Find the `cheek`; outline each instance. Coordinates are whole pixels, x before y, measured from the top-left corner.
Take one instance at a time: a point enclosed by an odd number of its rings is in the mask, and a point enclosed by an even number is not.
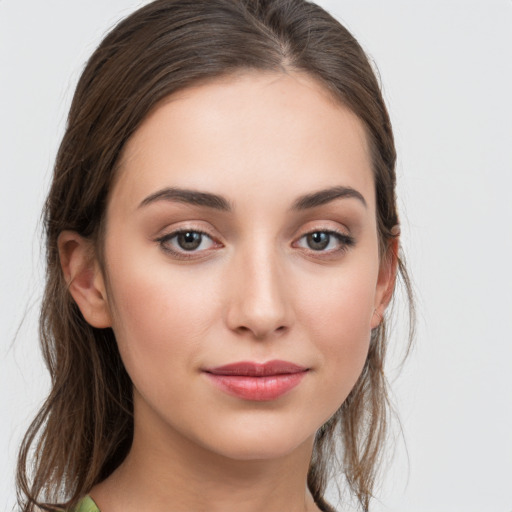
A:
[[[299,317],[306,319],[308,324],[314,331],[318,330],[318,334],[325,332],[326,337],[330,339],[339,336],[347,340],[353,339],[356,343],[361,334],[370,332],[372,315],[374,307],[376,284],[376,271],[362,267],[358,269],[327,276],[323,282],[318,283],[315,290],[303,290]]]
[[[371,334],[371,322],[374,306],[376,273],[374,268],[362,268],[345,273],[341,272],[337,278],[332,277],[324,283],[324,287],[313,293],[302,294],[300,317],[309,337],[315,344],[321,359],[321,366],[325,372],[329,398],[341,405],[359,377],[367,356]]]
[[[118,258],[115,266],[109,271],[113,304],[113,326],[120,352],[127,370],[134,382],[145,379],[156,372],[162,375],[177,375],[194,366],[201,354],[201,341],[211,325],[219,315],[212,291],[213,284],[210,280],[193,278],[187,271],[173,272],[170,265],[163,264],[155,265],[131,252],[131,259]]]

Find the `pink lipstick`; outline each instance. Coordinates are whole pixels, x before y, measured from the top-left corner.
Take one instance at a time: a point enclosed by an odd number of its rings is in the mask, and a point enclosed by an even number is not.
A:
[[[231,395],[245,400],[260,401],[266,401],[275,400],[297,386],[309,369],[286,361],[274,360],[262,364],[244,361],[206,369],[204,371],[208,378],[223,391]]]

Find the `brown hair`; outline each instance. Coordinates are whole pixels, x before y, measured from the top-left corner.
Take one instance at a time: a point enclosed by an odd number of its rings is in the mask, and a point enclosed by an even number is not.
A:
[[[43,502],[60,502],[69,507],[121,464],[130,448],[133,432],[131,383],[121,361],[112,329],[96,329],[86,323],[67,289],[59,261],[57,239],[62,230],[73,230],[95,242],[101,262],[101,235],[108,195],[116,172],[116,165],[123,147],[150,111],[164,98],[191,85],[242,70],[299,71],[314,77],[355,113],[364,124],[372,154],[377,203],[378,229],[382,249],[397,235],[392,228],[398,224],[395,196],[395,149],[390,122],[375,75],[366,56],[354,37],[323,9],[304,0],[158,0],[143,7],[118,24],[101,43],[88,62],[76,88],[44,212],[44,222],[47,245],[47,279],[40,320],[40,333],[43,353],[51,376],[51,392],[29,429],[20,450],[17,479],[20,509],[27,512]],[[307,483],[319,507],[330,510],[324,499],[332,456],[341,440],[343,473],[364,511],[368,509],[385,434],[389,410],[383,365],[386,345],[385,322],[373,331],[368,357],[361,376],[346,401],[317,434]],[[399,269],[410,299],[410,287],[404,265],[399,258]]]

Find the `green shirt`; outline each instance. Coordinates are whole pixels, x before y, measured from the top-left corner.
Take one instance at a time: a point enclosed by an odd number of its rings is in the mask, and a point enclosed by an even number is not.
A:
[[[100,512],[99,509],[95,503],[89,496],[85,496],[70,512]]]

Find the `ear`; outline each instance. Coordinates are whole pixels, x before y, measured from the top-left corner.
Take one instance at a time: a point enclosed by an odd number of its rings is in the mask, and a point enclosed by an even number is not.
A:
[[[380,265],[375,297],[374,307],[374,311],[371,322],[371,329],[378,327],[382,320],[386,309],[390,302],[394,291],[397,273],[398,263],[399,237],[397,236],[390,240],[386,252],[383,256]]]
[[[98,328],[111,327],[111,317],[108,305],[103,275],[94,253],[92,242],[72,231],[62,231],[58,239],[58,248],[61,265],[65,279],[68,285],[69,291],[80,310],[85,320],[92,326]]]

